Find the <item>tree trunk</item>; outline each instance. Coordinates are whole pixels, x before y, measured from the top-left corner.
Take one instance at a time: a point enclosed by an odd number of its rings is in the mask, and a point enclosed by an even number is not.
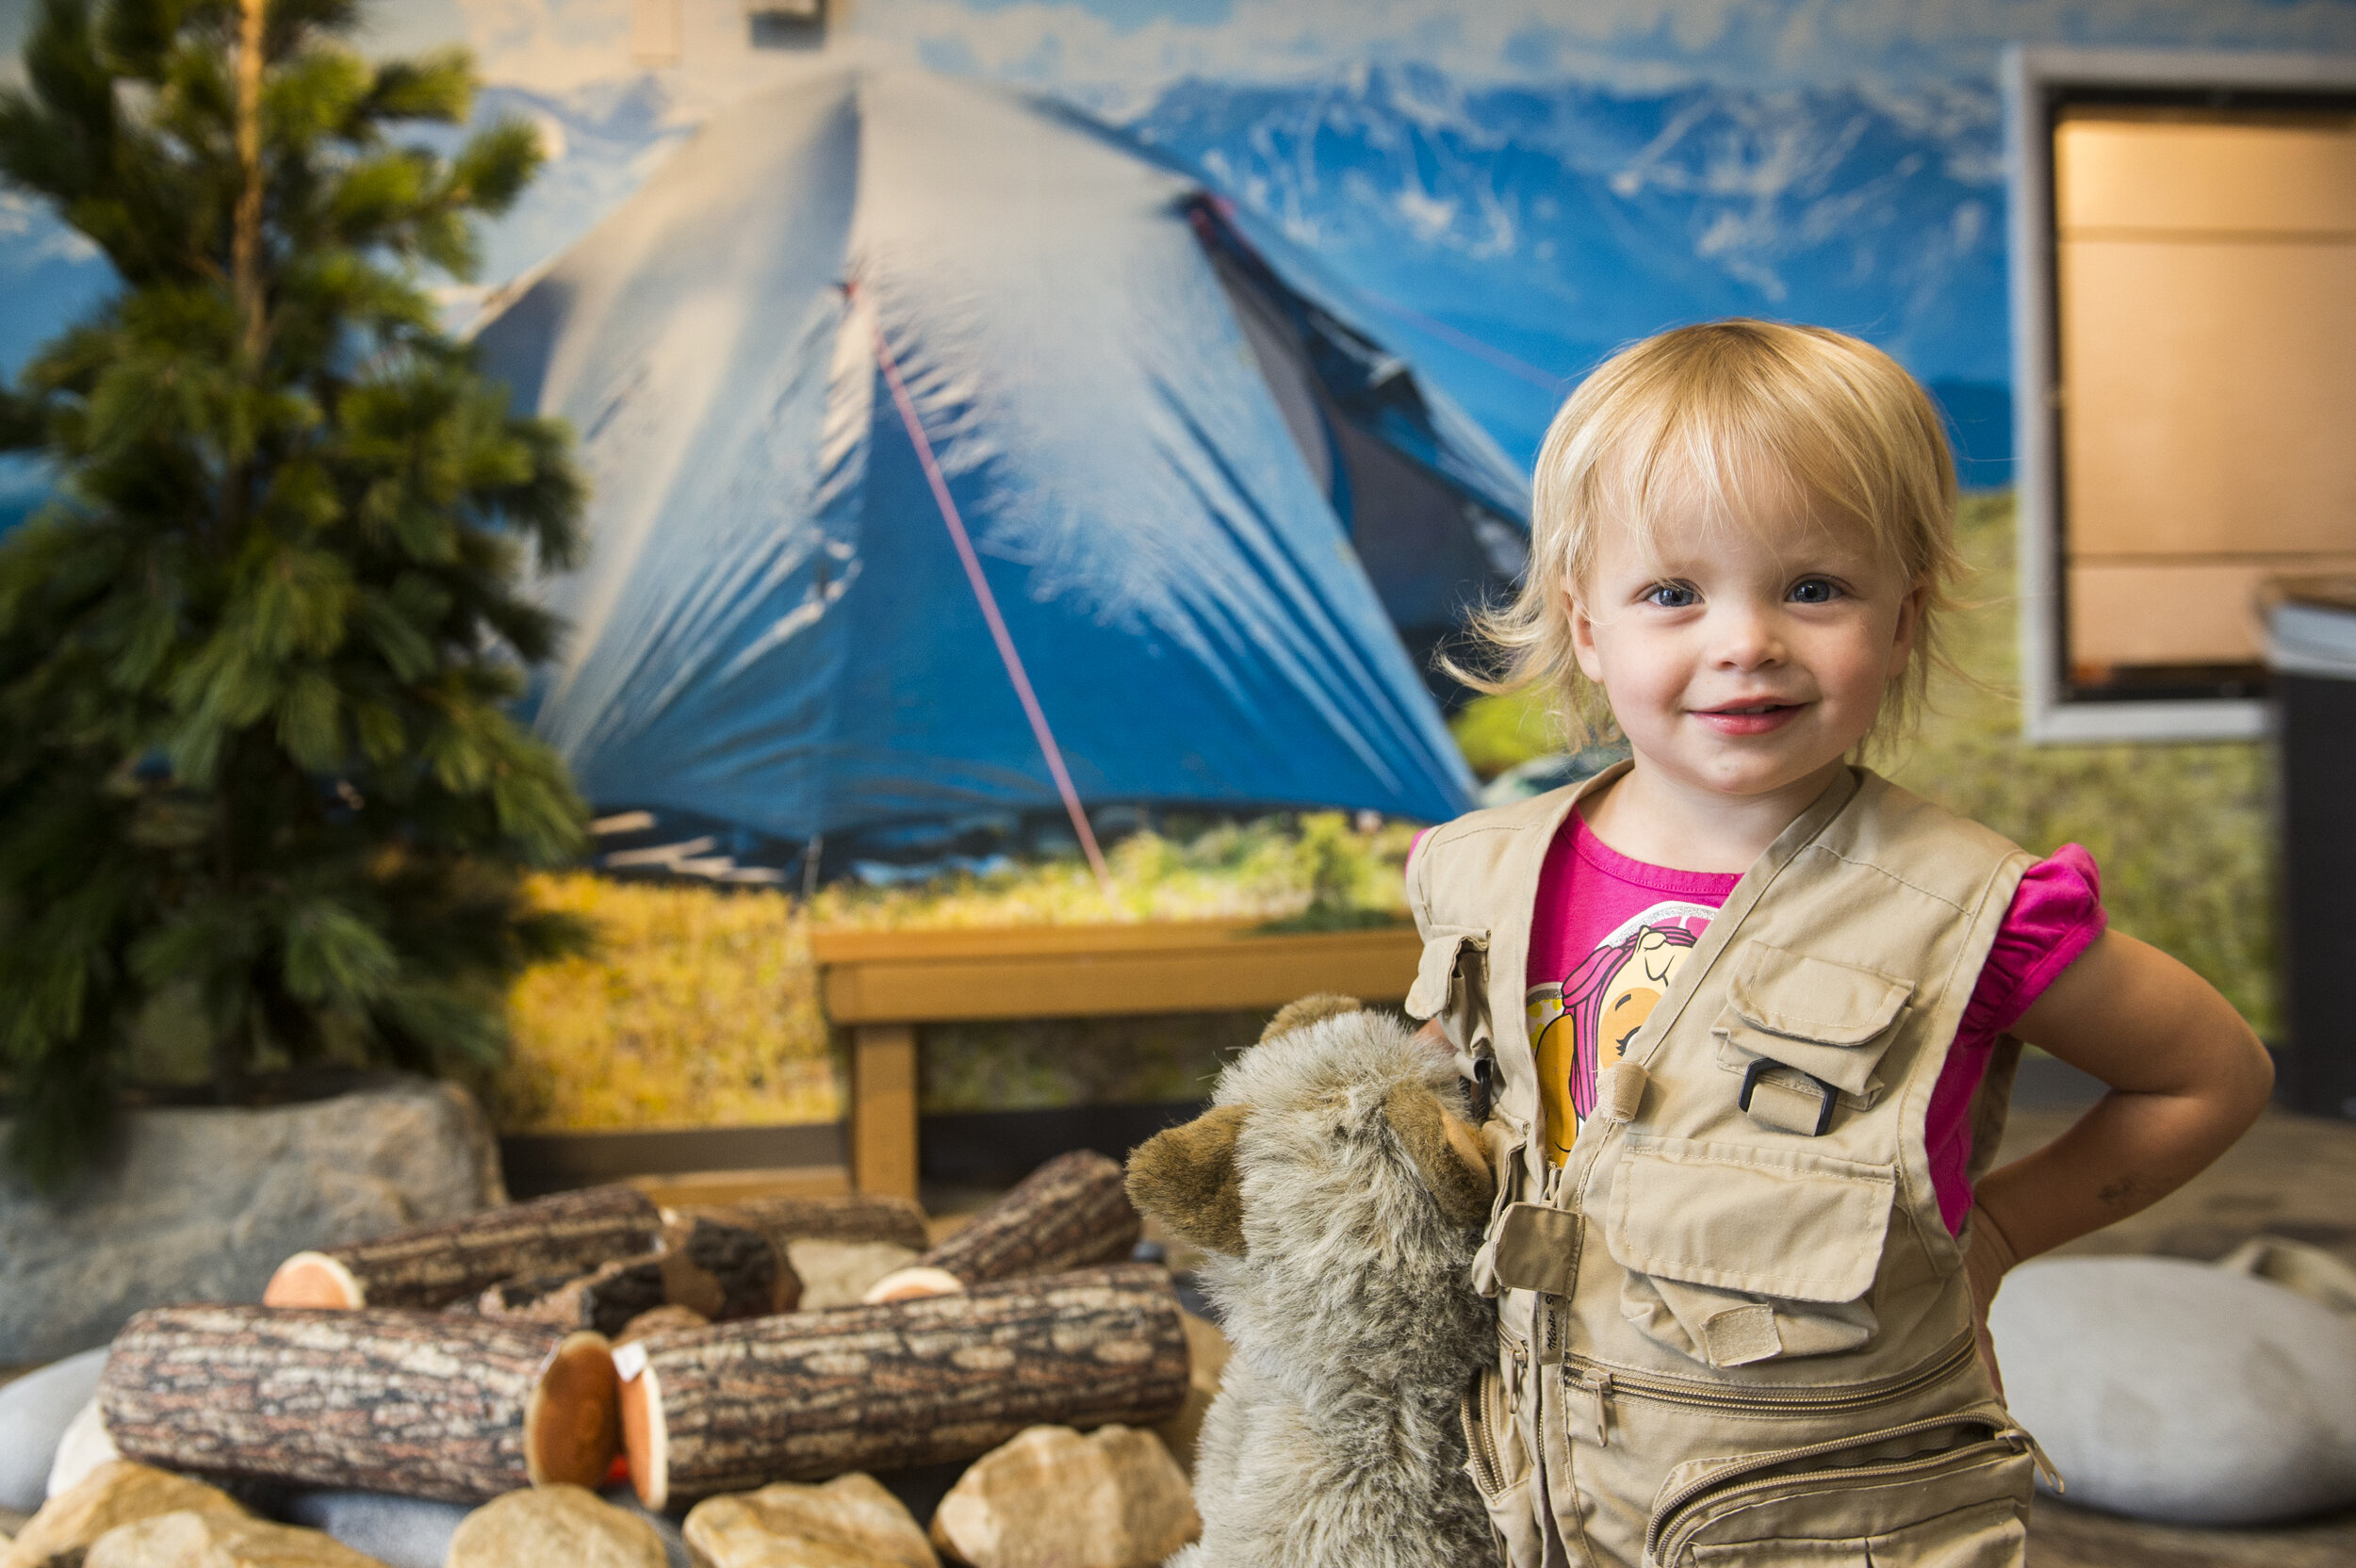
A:
[[[537,1324],[443,1317],[401,1312],[288,1310],[245,1305],[199,1305],[155,1309],[137,1315],[113,1342],[98,1391],[106,1430],[125,1457],[177,1471],[469,1502],[536,1483],[600,1484],[617,1449],[616,1385],[608,1343],[599,1335]]]
[[[264,200],[261,111],[268,0],[241,0],[236,93],[236,138],[241,181],[233,219],[232,250],[232,292],[240,318],[240,345],[250,373],[258,377],[266,337],[266,304],[260,270]]]
[[[1142,1222],[1126,1195],[1122,1167],[1103,1154],[1085,1150],[1068,1152],[1044,1164],[979,1215],[909,1265],[877,1282],[865,1298],[875,1303],[973,1287],[989,1282],[1056,1272],[1126,1258],[1138,1239]]]
[[[983,1286],[972,1292],[876,1306],[797,1314],[657,1336],[618,1351],[624,1433],[632,1481],[646,1506],[658,1509],[781,1479],[816,1480],[851,1471],[892,1469],[974,1458],[1033,1424],[1152,1426],[1179,1409],[1186,1395],[1189,1361],[1180,1308],[1166,1273],[1154,1265],[1123,1265]]]
[[[662,1230],[659,1211],[651,1200],[632,1187],[615,1185],[565,1193],[484,1211],[438,1225],[401,1231],[362,1243],[295,1254],[279,1266],[266,1289],[263,1303],[273,1306],[346,1308],[389,1307],[434,1310],[475,1296],[500,1282],[545,1275],[579,1276],[611,1261],[652,1251]]]
[[[747,1200],[721,1206],[689,1207],[679,1211],[684,1216],[701,1216],[758,1231],[769,1236],[781,1250],[792,1241],[819,1240],[852,1242],[886,1241],[921,1252],[930,1244],[923,1210],[908,1199],[870,1194],[818,1197],[780,1196]]]
[[[639,1315],[663,1306],[684,1306],[711,1323],[792,1312],[799,1303],[802,1286],[780,1247],[762,1233],[697,1215],[664,1225],[658,1252],[608,1263],[590,1274],[539,1276],[494,1284],[482,1294],[477,1308],[484,1316],[522,1318],[591,1330],[614,1338]]]

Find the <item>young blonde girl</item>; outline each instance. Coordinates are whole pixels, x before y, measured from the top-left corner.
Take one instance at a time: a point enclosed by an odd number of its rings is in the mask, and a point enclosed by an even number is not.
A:
[[[1821,329],[1736,319],[1671,332],[1623,351],[1584,382],[1554,420],[1537,464],[1531,563],[1520,598],[1486,624],[1506,688],[1541,684],[1589,724],[1617,727],[1632,758],[1585,785],[1434,829],[1410,857],[1410,898],[1427,946],[1411,1008],[1496,1090],[1488,1137],[1501,1185],[1477,1280],[1499,1299],[1499,1365],[1466,1405],[1474,1470],[1511,1560],[1519,1563],[2001,1564],[2020,1561],[2035,1445],[2006,1415],[1984,1329],[1988,1302],[2012,1265],[2137,1211],[2198,1173],[2255,1119],[2272,1084],[2266,1052],[2220,995],[2171,957],[2104,925],[2096,866],[2075,844],[2041,860],[1890,785],[1852,760],[1919,704],[1955,571],[1953,466],[1932,403],[1894,361],[1861,341]],[[2052,1146],[1991,1171],[2021,1039],[2096,1075],[2113,1090]]]

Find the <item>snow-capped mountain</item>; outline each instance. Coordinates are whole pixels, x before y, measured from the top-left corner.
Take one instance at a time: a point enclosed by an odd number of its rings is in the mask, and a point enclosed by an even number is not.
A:
[[[1286,88],[1189,81],[1171,87],[1128,126],[1137,139],[1197,169],[1243,206],[1278,224],[1350,283],[1511,450],[1527,457],[1564,385],[1615,345],[1678,320],[1759,313],[1833,325],[1868,335],[1981,416],[2006,376],[2002,175],[1997,106],[1991,94],[1959,88],[1898,98],[1846,89],[1768,94],[1709,87],[1635,97],[1588,86],[1464,88],[1430,70],[1368,70]],[[2005,445],[2000,428],[1966,432],[1975,448]]]
[[[2001,483],[2009,448],[2001,161],[1996,101],[1978,88],[1940,87],[1904,96],[1849,88],[1771,93],[1699,86],[1644,96],[1573,83],[1551,88],[1465,85],[1430,68],[1382,68],[1273,87],[1189,78],[1163,89],[1116,129],[1202,176],[1244,209],[1274,224],[1360,295],[1366,318],[1466,405],[1517,460],[1527,460],[1567,385],[1612,347],[1670,323],[1750,312],[1842,326],[1887,346],[1942,396],[1972,456],[1969,481]],[[638,187],[703,117],[649,75],[552,95],[497,86],[480,94],[475,122],[516,115],[539,126],[550,160],[515,210],[485,229],[482,278],[441,290],[452,327],[470,323],[485,298],[563,251]],[[110,273],[90,249],[22,197],[0,197],[0,373],[105,292]],[[455,130],[419,138],[453,145]]]

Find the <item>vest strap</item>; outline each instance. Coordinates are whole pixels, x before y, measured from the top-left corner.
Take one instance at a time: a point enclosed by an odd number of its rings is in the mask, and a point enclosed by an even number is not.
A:
[[[1754,1057],[1745,1069],[1738,1101],[1739,1107],[1762,1125],[1775,1130],[1814,1137],[1828,1133],[1840,1091],[1836,1086],[1814,1075],[1768,1057]],[[1795,1073],[1810,1086],[1804,1088],[1766,1074],[1772,1070]]]

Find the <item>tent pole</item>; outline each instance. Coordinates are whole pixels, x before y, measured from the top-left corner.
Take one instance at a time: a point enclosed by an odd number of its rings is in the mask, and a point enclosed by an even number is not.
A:
[[[1117,903],[1115,888],[1104,858],[1060,752],[986,578],[976,553],[877,318],[871,313],[871,328],[876,358],[995,645],[1101,890],[1108,905]]]

